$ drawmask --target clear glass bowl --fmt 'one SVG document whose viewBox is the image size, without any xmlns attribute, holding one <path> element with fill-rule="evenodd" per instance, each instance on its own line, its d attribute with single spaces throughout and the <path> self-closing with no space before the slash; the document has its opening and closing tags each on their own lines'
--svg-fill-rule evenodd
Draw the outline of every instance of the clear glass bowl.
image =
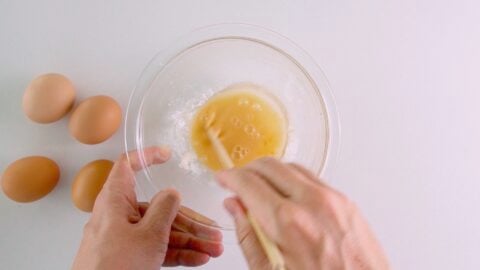
<svg viewBox="0 0 480 270">
<path fill-rule="evenodd" d="M 239 83 L 253 83 L 264 87 L 284 105 L 288 122 L 288 140 L 282 160 L 300 163 L 321 176 L 325 176 L 331 168 L 336 155 L 339 132 L 334 103 L 326 77 L 311 57 L 288 39 L 272 31 L 251 25 L 237 24 L 221 24 L 198 29 L 187 35 L 156 55 L 144 70 L 131 96 L 127 110 L 125 132 L 125 145 L 128 150 L 138 149 L 142 161 L 142 148 L 154 145 L 169 145 L 173 153 L 172 159 L 165 164 L 142 169 L 144 173 L 136 174 L 137 191 L 148 200 L 159 190 L 169 187 L 177 189 L 182 196 L 182 204 L 194 211 L 181 211 L 184 215 L 203 225 L 229 230 L 233 229 L 233 222 L 222 206 L 223 199 L 231 195 L 216 184 L 213 178 L 213 174 L 198 161 L 189 142 L 190 134 L 190 122 L 197 108 L 211 96 L 231 85 Z"/>
</svg>

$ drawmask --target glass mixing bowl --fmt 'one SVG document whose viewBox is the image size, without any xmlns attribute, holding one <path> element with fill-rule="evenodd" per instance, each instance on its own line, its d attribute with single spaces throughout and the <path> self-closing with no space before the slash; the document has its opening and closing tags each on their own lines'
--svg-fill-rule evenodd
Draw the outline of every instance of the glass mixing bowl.
<svg viewBox="0 0 480 270">
<path fill-rule="evenodd" d="M 172 150 L 172 158 L 166 164 L 144 168 L 142 173 L 136 174 L 137 192 L 149 201 L 158 190 L 170 187 L 177 189 L 182 197 L 182 204 L 186 207 L 182 214 L 200 224 L 230 231 L 233 227 L 233 222 L 222 206 L 222 201 L 230 194 L 215 183 L 212 172 L 207 169 L 199 162 L 190 144 L 190 123 L 196 111 L 209 97 L 231 85 L 239 83 L 251 83 L 259 85 L 266 89 L 283 104 L 288 122 L 287 144 L 282 160 L 296 162 L 303 165 L 321 176 L 325 176 L 331 168 L 336 155 L 338 136 L 338 124 L 333 100 L 327 80 L 318 66 L 308 55 L 288 39 L 272 31 L 255 26 L 240 24 L 222 24 L 199 29 L 189 34 L 155 56 L 144 70 L 131 96 L 126 114 L 125 143 L 127 150 L 139 149 L 139 159 L 144 160 L 141 149 L 154 145 L 168 145 Z"/>
</svg>

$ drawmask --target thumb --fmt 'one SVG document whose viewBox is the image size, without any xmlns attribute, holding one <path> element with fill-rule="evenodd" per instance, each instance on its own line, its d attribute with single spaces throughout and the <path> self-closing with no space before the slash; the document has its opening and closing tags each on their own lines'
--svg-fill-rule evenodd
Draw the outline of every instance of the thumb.
<svg viewBox="0 0 480 270">
<path fill-rule="evenodd" d="M 175 190 L 171 189 L 167 189 L 159 192 L 155 195 L 150 204 L 144 216 L 141 221 L 142 225 L 151 233 L 155 234 L 157 236 L 165 237 L 167 243 L 169 237 L 170 229 L 179 209 L 180 205 L 180 197 L 179 193 Z"/>
<path fill-rule="evenodd" d="M 266 255 L 256 235 L 254 230 L 249 221 L 245 210 L 239 199 L 234 197 L 235 198 L 227 198 L 224 202 L 225 207 L 234 219 L 236 228 L 237 237 L 242 249 L 244 256 L 245 256 L 250 269 L 270 269 L 270 264 Z"/>
</svg>

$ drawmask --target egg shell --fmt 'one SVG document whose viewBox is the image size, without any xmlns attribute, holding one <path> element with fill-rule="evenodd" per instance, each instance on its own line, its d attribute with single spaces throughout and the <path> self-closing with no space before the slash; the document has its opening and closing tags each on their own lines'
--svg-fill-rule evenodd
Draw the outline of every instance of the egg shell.
<svg viewBox="0 0 480 270">
<path fill-rule="evenodd" d="M 19 202 L 33 202 L 43 197 L 52 191 L 57 184 L 60 177 L 60 170 L 57 164 L 52 160 L 46 157 L 40 156 L 29 156 L 17 160 L 9 165 L 4 172 L 1 179 L 1 185 L 4 192 L 10 199 Z"/>
<path fill-rule="evenodd" d="M 100 160 L 96 160 L 89 163 L 80 169 L 75 178 L 72 186 L 72 190 L 71 194 L 74 205 L 79 209 L 86 212 L 91 212 L 93 208 L 96 198 L 102 189 L 104 184 L 107 179 L 113 165 L 113 161 L 107 160 L 102 159 Z"/>
<path fill-rule="evenodd" d="M 69 130 L 72 136 L 82 143 L 87 144 L 98 144 L 110 138 L 117 130 L 121 124 L 122 116 L 121 106 L 111 97 L 101 95 L 88 98 L 81 102 L 73 112 L 69 122 Z"/>
<path fill-rule="evenodd" d="M 71 81 L 66 77 L 60 74 L 51 73 L 42 75 L 34 79 L 25 90 L 23 97 L 22 104 L 23 110 L 27 117 L 33 121 L 39 123 L 50 123 L 59 120 L 69 112 L 73 106 L 75 99 L 75 89 Z"/>
</svg>

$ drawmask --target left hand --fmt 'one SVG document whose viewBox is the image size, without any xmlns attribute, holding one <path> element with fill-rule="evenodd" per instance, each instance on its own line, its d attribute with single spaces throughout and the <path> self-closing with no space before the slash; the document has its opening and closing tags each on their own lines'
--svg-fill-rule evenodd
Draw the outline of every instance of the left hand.
<svg viewBox="0 0 480 270">
<path fill-rule="evenodd" d="M 156 194 L 150 204 L 137 202 L 134 186 L 134 172 L 141 169 L 141 164 L 136 151 L 128 153 L 129 162 L 127 158 L 127 154 L 123 154 L 116 162 L 106 182 L 95 203 L 91 217 L 84 229 L 84 234 L 80 248 L 74 262 L 72 269 L 76 270 L 105 269 L 146 269 L 158 270 L 162 266 L 198 266 L 207 263 L 210 258 L 220 256 L 224 250 L 221 243 L 222 235 L 218 230 L 200 226 L 177 214 L 180 208 L 180 195 L 174 190 L 163 190 Z M 157 147 L 144 149 L 145 162 L 149 165 L 162 163 L 169 159 L 171 153 L 168 149 Z"/>
</svg>

